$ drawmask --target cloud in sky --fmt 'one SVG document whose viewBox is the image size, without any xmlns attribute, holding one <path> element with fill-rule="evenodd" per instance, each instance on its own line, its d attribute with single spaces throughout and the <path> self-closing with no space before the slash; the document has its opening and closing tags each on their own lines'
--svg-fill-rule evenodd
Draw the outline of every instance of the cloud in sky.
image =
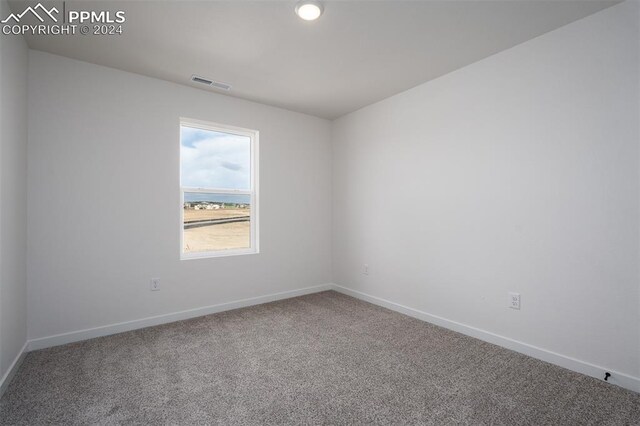
<svg viewBox="0 0 640 426">
<path fill-rule="evenodd" d="M 250 189 L 250 138 L 248 137 L 182 126 L 181 131 L 181 184 L 186 187 L 205 188 L 234 189 L 246 190 Z"/>
</svg>

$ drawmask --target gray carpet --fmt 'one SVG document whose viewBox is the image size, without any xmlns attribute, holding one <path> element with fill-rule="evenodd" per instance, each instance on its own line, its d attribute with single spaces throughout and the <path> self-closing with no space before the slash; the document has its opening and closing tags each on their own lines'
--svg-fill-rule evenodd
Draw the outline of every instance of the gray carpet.
<svg viewBox="0 0 640 426">
<path fill-rule="evenodd" d="M 219 424 L 474 424 L 535 425 L 640 424 L 640 395 L 334 292 L 325 292 L 29 353 L 0 404 L 0 423 L 4 425 L 23 424 L 170 424 L 174 425 Z"/>
</svg>

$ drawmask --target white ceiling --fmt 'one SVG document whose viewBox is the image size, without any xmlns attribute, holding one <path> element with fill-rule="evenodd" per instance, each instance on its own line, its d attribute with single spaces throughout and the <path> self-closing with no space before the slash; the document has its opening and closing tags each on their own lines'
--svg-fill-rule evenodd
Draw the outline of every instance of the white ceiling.
<svg viewBox="0 0 640 426">
<path fill-rule="evenodd" d="M 27 40 L 31 48 L 196 87 L 190 80 L 192 73 L 231 84 L 231 91 L 222 93 L 331 119 L 350 112 L 513 46 L 617 3 L 613 1 L 532 1 L 520 0 L 496 1 L 324 1 L 325 12 L 316 22 L 305 22 L 293 14 L 296 1 L 190 1 L 66 2 L 66 10 L 125 10 L 127 19 L 121 36 L 30 36 Z M 38 1 L 12 1 L 13 12 L 21 12 L 27 4 L 35 5 Z M 61 0 L 44 3 L 59 6 L 61 11 Z"/>
</svg>

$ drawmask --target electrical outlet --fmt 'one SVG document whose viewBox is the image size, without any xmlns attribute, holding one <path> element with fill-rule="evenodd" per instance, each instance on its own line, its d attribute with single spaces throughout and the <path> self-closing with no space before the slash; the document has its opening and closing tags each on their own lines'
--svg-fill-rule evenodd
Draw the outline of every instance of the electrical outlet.
<svg viewBox="0 0 640 426">
<path fill-rule="evenodd" d="M 152 278 L 150 282 L 150 290 L 152 291 L 156 291 L 160 290 L 160 279 L 158 278 Z"/>
<path fill-rule="evenodd" d="M 368 264 L 364 264 L 363 267 L 363 272 L 361 272 L 365 275 L 369 275 L 369 266 Z"/>
<path fill-rule="evenodd" d="M 520 293 L 510 292 L 508 294 L 508 307 L 512 308 L 513 309 L 520 310 Z"/>
</svg>

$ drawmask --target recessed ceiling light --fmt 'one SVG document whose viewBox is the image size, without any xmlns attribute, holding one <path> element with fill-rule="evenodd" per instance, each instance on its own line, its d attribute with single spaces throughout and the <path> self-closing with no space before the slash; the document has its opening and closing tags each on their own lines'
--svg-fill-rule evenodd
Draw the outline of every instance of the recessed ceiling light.
<svg viewBox="0 0 640 426">
<path fill-rule="evenodd" d="M 317 1 L 313 0 L 302 0 L 297 4 L 295 8 L 295 12 L 301 19 L 309 21 L 315 20 L 319 18 L 323 12 L 323 8 L 321 3 Z"/>
</svg>

